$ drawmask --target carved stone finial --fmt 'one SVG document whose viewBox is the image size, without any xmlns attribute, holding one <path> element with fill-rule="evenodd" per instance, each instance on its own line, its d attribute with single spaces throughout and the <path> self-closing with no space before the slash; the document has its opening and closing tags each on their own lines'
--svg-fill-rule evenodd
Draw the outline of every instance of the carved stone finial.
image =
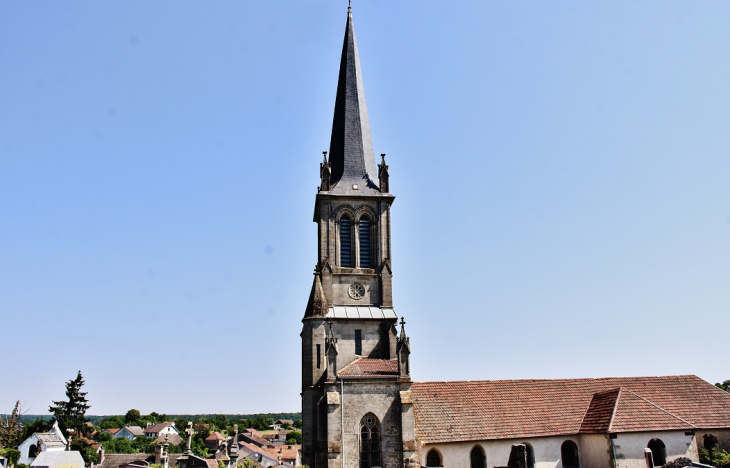
<svg viewBox="0 0 730 468">
<path fill-rule="evenodd" d="M 323 151 L 323 161 L 320 165 L 320 174 L 321 180 L 320 191 L 328 191 L 332 188 L 330 187 L 331 179 L 331 166 L 327 158 L 327 151 Z"/>
<path fill-rule="evenodd" d="M 385 155 L 384 153 L 380 155 L 382 159 L 381 164 L 378 165 L 379 172 L 378 177 L 379 177 L 380 191 L 385 193 L 389 193 L 389 175 L 388 166 L 385 162 Z"/>
<path fill-rule="evenodd" d="M 193 423 L 189 421 L 186 428 L 184 432 L 187 434 L 186 447 L 184 454 L 188 455 L 192 455 L 191 445 L 192 441 L 192 437 L 195 433 L 194 429 L 193 428 Z"/>
</svg>

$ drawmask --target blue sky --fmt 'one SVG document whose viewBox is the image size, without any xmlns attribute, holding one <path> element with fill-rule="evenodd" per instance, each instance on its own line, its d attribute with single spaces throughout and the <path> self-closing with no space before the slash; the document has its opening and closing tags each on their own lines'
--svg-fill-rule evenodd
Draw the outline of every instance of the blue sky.
<svg viewBox="0 0 730 468">
<path fill-rule="evenodd" d="M 412 373 L 418 381 L 694 374 L 712 382 L 730 378 L 726 360 L 730 294 L 730 86 L 728 2 L 419 1 L 354 0 L 353 9 L 375 151 L 388 154 L 393 194 L 394 301 L 412 339 Z M 300 410 L 300 326 L 316 260 L 316 231 L 312 216 L 321 152 L 328 148 L 347 1 L 30 1 L 0 2 L 0 307 L 3 359 L 0 411 L 10 411 L 17 398 L 30 413 L 43 413 L 80 368 L 86 379 L 92 414 L 122 413 L 131 408 L 168 413 L 245 413 Z"/>
</svg>

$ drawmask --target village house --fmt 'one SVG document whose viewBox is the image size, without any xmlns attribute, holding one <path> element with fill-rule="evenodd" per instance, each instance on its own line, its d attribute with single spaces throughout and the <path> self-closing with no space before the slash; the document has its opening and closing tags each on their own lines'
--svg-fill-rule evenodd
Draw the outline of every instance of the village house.
<svg viewBox="0 0 730 468">
<path fill-rule="evenodd" d="M 169 434 L 179 435 L 179 433 L 175 426 L 174 422 L 162 422 L 164 423 L 151 424 L 146 427 L 143 431 L 145 436 L 149 438 L 157 438 L 162 435 Z"/>
<path fill-rule="evenodd" d="M 122 428 L 117 430 L 112 434 L 113 438 L 127 438 L 130 442 L 137 437 L 144 437 L 145 433 L 143 429 L 139 426 L 126 426 Z"/>
<path fill-rule="evenodd" d="M 30 436 L 17 447 L 20 452 L 20 457 L 18 463 L 30 465 L 40 453 L 49 452 L 58 452 L 66 450 L 68 443 L 56 421 L 48 432 L 36 432 Z"/>
</svg>

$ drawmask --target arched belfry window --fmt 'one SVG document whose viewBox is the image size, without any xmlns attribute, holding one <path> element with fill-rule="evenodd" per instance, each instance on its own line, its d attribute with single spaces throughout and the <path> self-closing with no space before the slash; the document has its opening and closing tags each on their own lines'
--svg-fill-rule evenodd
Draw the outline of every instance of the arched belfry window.
<svg viewBox="0 0 730 468">
<path fill-rule="evenodd" d="M 486 459 L 485 454 L 483 450 L 480 446 L 476 446 L 471 450 L 470 457 L 470 468 L 486 468 Z"/>
<path fill-rule="evenodd" d="M 648 448 L 651 449 L 653 466 L 658 467 L 663 466 L 666 462 L 666 448 L 664 443 L 659 439 L 651 439 L 648 444 Z"/>
<path fill-rule="evenodd" d="M 427 453 L 426 464 L 427 467 L 442 467 L 441 455 L 436 449 L 432 449 Z"/>
<path fill-rule="evenodd" d="M 359 219 L 358 226 L 359 259 L 359 266 L 362 268 L 370 268 L 372 264 L 371 259 L 371 224 L 370 219 L 366 216 L 364 216 Z"/>
<path fill-rule="evenodd" d="M 567 440 L 562 444 L 561 449 L 561 456 L 562 464 L 563 468 L 580 468 L 579 458 L 578 447 L 573 441 Z"/>
<path fill-rule="evenodd" d="M 369 468 L 382 466 L 381 461 L 380 428 L 377 418 L 373 414 L 368 414 L 361 420 L 360 437 L 360 468 Z"/>
<path fill-rule="evenodd" d="M 343 267 L 353 267 L 353 259 L 352 250 L 353 245 L 352 238 L 352 219 L 346 215 L 340 219 L 340 265 Z"/>
</svg>

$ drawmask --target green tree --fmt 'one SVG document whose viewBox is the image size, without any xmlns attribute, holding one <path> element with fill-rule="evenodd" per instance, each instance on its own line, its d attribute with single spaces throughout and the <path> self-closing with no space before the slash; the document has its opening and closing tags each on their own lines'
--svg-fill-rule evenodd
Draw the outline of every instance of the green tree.
<svg viewBox="0 0 730 468">
<path fill-rule="evenodd" d="M 126 425 L 140 425 L 142 417 L 140 411 L 136 409 L 130 409 L 126 414 L 124 418 Z"/>
<path fill-rule="evenodd" d="M 730 392 L 730 380 L 727 380 L 721 383 L 717 383 L 714 385 L 721 389 L 727 391 L 725 392 Z"/>
<path fill-rule="evenodd" d="M 292 431 L 287 434 L 286 439 L 286 443 L 292 445 L 297 445 L 302 443 L 302 433 L 298 431 Z"/>
<path fill-rule="evenodd" d="M 86 425 L 87 419 L 85 415 L 90 406 L 86 397 L 87 392 L 82 392 L 81 389 L 85 382 L 80 371 L 78 371 L 77 377 L 71 380 L 66 383 L 66 396 L 68 400 L 53 401 L 53 405 L 49 406 L 49 412 L 53 413 L 55 419 L 59 424 L 60 428 L 64 431 L 73 430 L 78 434 L 84 434 L 86 430 Z"/>
<path fill-rule="evenodd" d="M 125 425 L 125 420 L 120 416 L 112 416 L 101 421 L 100 425 L 99 425 L 101 429 L 120 428 Z"/>
<path fill-rule="evenodd" d="M 88 465 L 91 463 L 98 463 L 98 455 L 95 450 L 94 447 L 83 439 L 77 438 L 72 438 L 71 443 L 71 450 L 79 451 L 86 465 Z"/>
<path fill-rule="evenodd" d="M 20 440 L 21 432 L 20 418 L 21 414 L 20 405 L 20 401 L 17 401 L 10 416 L 4 417 L 0 417 L 0 447 L 14 448 L 23 440 Z"/>
<path fill-rule="evenodd" d="M 23 426 L 23 430 L 20 439 L 22 441 L 26 439 L 36 432 L 48 432 L 51 427 L 51 423 L 41 418 L 37 418 L 36 420 Z"/>
</svg>

